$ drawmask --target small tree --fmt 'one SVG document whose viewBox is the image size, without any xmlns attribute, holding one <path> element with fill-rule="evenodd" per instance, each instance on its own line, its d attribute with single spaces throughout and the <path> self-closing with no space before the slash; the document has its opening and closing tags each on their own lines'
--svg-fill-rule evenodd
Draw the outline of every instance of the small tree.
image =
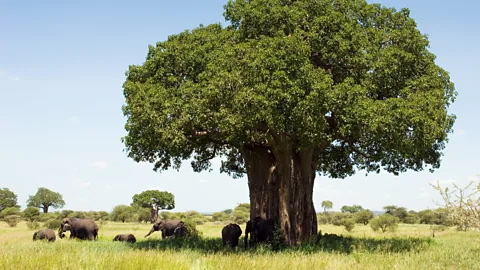
<svg viewBox="0 0 480 270">
<path fill-rule="evenodd" d="M 374 218 L 374 215 L 372 211 L 370 210 L 363 210 L 355 214 L 355 220 L 358 224 L 359 223 L 366 225 L 368 224 L 370 220 Z"/>
<path fill-rule="evenodd" d="M 350 232 L 354 229 L 355 225 L 355 220 L 352 218 L 348 218 L 343 220 L 343 225 L 348 232 Z"/>
<path fill-rule="evenodd" d="M 132 206 L 136 206 L 150 209 L 151 216 L 150 218 L 152 224 L 158 219 L 158 214 L 159 210 L 169 210 L 174 209 L 175 205 L 174 196 L 172 193 L 166 191 L 152 190 L 147 190 L 141 193 L 136 194 L 132 197 L 133 201 Z"/>
<path fill-rule="evenodd" d="M 48 213 L 49 208 L 51 207 L 57 209 L 57 208 L 61 208 L 65 206 L 65 202 L 61 194 L 50 190 L 46 188 L 42 187 L 40 187 L 35 195 L 30 195 L 28 200 L 27 201 L 27 205 L 43 209 L 43 213 Z"/>
<path fill-rule="evenodd" d="M 241 203 L 233 210 L 233 214 L 232 212 L 234 222 L 238 223 L 239 224 L 246 223 L 250 218 L 250 204 L 248 203 Z"/>
<path fill-rule="evenodd" d="M 0 218 L 3 218 L 10 215 L 20 215 L 20 207 L 15 206 L 13 207 L 8 207 L 4 209 L 0 212 Z"/>
<path fill-rule="evenodd" d="M 447 186 L 444 190 L 438 181 L 436 185 L 432 185 L 440 194 L 444 202 L 444 207 L 446 212 L 453 222 L 458 228 L 459 230 L 466 231 L 470 228 L 480 229 L 480 182 L 472 181 L 463 188 L 453 183 L 453 188 L 451 191 Z"/>
<path fill-rule="evenodd" d="M 375 231 L 378 231 L 380 228 L 384 234 L 387 230 L 393 231 L 391 232 L 395 231 L 398 226 L 398 224 L 400 221 L 398 217 L 388 214 L 384 214 L 380 216 L 371 220 L 370 223 L 371 228 Z"/>
<path fill-rule="evenodd" d="M 27 221 L 33 222 L 40 214 L 39 209 L 35 207 L 27 207 L 23 212 L 23 218 Z"/>
<path fill-rule="evenodd" d="M 16 225 L 20 222 L 21 218 L 21 216 L 19 215 L 9 215 L 4 217 L 5 222 L 11 227 L 16 227 Z"/>
<path fill-rule="evenodd" d="M 138 207 L 136 210 L 137 217 L 137 221 L 141 223 L 142 222 L 148 223 L 149 222 L 151 218 L 150 209 L 148 208 Z"/>
<path fill-rule="evenodd" d="M 405 223 L 405 219 L 408 215 L 407 209 L 403 207 L 399 207 L 395 205 L 384 206 L 385 213 L 388 214 L 395 216 L 399 218 L 400 222 Z"/>
<path fill-rule="evenodd" d="M 333 203 L 329 200 L 325 200 L 323 201 L 322 201 L 321 205 L 324 210 L 324 213 L 328 212 L 326 211 L 333 208 Z"/>
<path fill-rule="evenodd" d="M 17 195 L 13 192 L 11 191 L 7 188 L 1 188 L 0 191 L 0 212 L 1 212 L 6 208 L 12 207 L 16 207 L 17 205 Z"/>
<path fill-rule="evenodd" d="M 124 205 L 118 205 L 116 206 L 115 206 L 111 214 L 111 219 L 114 221 L 120 221 L 124 223 L 127 221 L 129 221 L 133 220 L 133 217 L 135 213 L 134 209 L 130 206 Z"/>
<path fill-rule="evenodd" d="M 341 212 L 344 213 L 350 213 L 354 214 L 359 212 L 363 210 L 364 210 L 362 206 L 358 205 L 354 205 L 350 206 L 344 205 L 343 207 L 342 205 Z"/>
</svg>

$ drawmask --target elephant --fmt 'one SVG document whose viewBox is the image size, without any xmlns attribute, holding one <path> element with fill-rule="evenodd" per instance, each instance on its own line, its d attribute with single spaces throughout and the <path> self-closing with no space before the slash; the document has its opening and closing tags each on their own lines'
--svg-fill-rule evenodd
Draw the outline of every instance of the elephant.
<svg viewBox="0 0 480 270">
<path fill-rule="evenodd" d="M 263 218 L 259 217 L 255 217 L 254 219 L 247 222 L 245 232 L 245 249 L 249 248 L 248 247 L 248 243 L 250 242 L 250 246 L 254 246 L 256 243 L 265 242 L 273 241 L 274 223 L 273 219 L 268 219 L 264 220 Z M 249 242 L 248 240 L 248 235 L 250 233 L 251 237 Z"/>
<path fill-rule="evenodd" d="M 69 218 L 64 218 L 60 226 L 58 233 L 61 239 L 66 236 L 63 232 L 70 231 L 70 239 L 78 238 L 84 240 L 93 240 L 98 239 L 98 231 L 99 229 L 97 224 L 91 219 Z"/>
<path fill-rule="evenodd" d="M 136 239 L 134 235 L 132 234 L 119 234 L 114 237 L 113 241 L 122 241 L 130 243 L 135 243 L 136 241 Z"/>
<path fill-rule="evenodd" d="M 44 229 L 42 230 L 41 230 L 34 232 L 33 237 L 33 241 L 40 240 L 48 240 L 48 242 L 55 242 L 56 238 L 55 233 L 53 230 L 49 229 Z"/>
<path fill-rule="evenodd" d="M 147 237 L 156 231 L 161 231 L 162 233 L 162 239 L 169 238 L 179 237 L 184 236 L 187 234 L 187 228 L 183 221 L 179 220 L 159 220 L 155 222 L 150 231 L 145 237 Z"/>
<path fill-rule="evenodd" d="M 239 238 L 242 234 L 242 231 L 239 225 L 234 223 L 231 223 L 223 227 L 222 232 L 222 241 L 224 248 L 227 243 L 233 248 L 236 248 L 238 245 Z"/>
</svg>

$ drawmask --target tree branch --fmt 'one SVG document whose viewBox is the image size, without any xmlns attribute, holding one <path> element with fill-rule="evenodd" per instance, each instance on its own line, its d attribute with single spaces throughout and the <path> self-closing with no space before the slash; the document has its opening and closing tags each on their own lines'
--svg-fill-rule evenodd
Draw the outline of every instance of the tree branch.
<svg viewBox="0 0 480 270">
<path fill-rule="evenodd" d="M 216 145 L 214 145 L 212 154 L 211 155 L 207 157 L 197 161 L 198 163 L 202 163 L 212 159 L 215 158 L 217 150 L 217 149 Z"/>
</svg>

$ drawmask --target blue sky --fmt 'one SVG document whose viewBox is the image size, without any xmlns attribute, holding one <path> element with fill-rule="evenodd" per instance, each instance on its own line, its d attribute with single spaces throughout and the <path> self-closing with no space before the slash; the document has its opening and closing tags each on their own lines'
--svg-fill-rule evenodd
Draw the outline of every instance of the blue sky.
<svg viewBox="0 0 480 270">
<path fill-rule="evenodd" d="M 120 138 L 126 134 L 121 107 L 124 103 L 122 86 L 128 65 L 143 63 L 149 45 L 187 29 L 218 22 L 225 23 L 222 13 L 225 0 L 193 1 L 60 1 L 0 1 L 0 187 L 7 187 L 18 194 L 19 203 L 24 208 L 26 199 L 41 186 L 63 193 L 67 209 L 82 210 L 110 210 L 117 204 L 129 204 L 133 195 L 146 189 L 158 189 L 173 192 L 176 198 L 176 211 L 194 210 L 203 211 L 219 211 L 249 200 L 246 178 L 236 180 L 218 172 L 219 161 L 215 160 L 214 172 L 193 173 L 187 161 L 179 172 L 172 170 L 160 174 L 154 172 L 150 164 L 139 164 L 126 157 Z M 449 72 L 459 94 L 457 100 L 450 109 L 458 118 L 446 149 L 441 168 L 434 173 L 424 172 L 408 172 L 396 177 L 386 173 L 372 174 L 367 177 L 363 173 L 344 179 L 317 178 L 314 190 L 314 200 L 318 212 L 322 200 L 332 200 L 336 210 L 343 205 L 359 204 L 373 210 L 381 210 L 383 206 L 394 204 L 417 210 L 435 206 L 433 200 L 438 198 L 429 183 L 437 180 L 446 183 L 454 181 L 463 185 L 480 173 L 478 140 L 480 133 L 478 122 L 480 93 L 476 88 L 480 83 L 480 55 L 478 51 L 480 22 L 477 12 L 480 5 L 476 0 L 462 1 L 460 5 L 450 1 L 383 0 L 378 2 L 387 6 L 408 7 L 420 30 L 429 35 L 432 52 L 437 55 L 437 63 Z"/>
</svg>

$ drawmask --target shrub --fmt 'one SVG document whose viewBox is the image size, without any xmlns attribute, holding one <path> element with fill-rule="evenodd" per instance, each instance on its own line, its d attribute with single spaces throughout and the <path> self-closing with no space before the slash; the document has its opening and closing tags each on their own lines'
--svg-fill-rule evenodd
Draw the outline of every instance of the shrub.
<svg viewBox="0 0 480 270">
<path fill-rule="evenodd" d="M 16 225 L 20 222 L 21 218 L 21 216 L 19 215 L 9 215 L 4 217 L 5 222 L 11 227 L 16 227 Z"/>
<path fill-rule="evenodd" d="M 352 217 L 352 214 L 348 212 L 344 213 L 331 213 L 331 223 L 336 226 L 342 226 L 343 224 L 343 220 Z"/>
<path fill-rule="evenodd" d="M 28 228 L 32 230 L 36 230 L 36 229 L 40 228 L 40 223 L 36 221 L 27 221 L 27 223 L 26 223 Z"/>
<path fill-rule="evenodd" d="M 5 218 L 7 216 L 16 215 L 20 215 L 20 211 L 19 207 L 8 207 L 4 209 L 0 212 L 0 218 Z"/>
<path fill-rule="evenodd" d="M 355 214 L 355 220 L 358 224 L 359 223 L 366 225 L 368 224 L 370 220 L 374 218 L 374 215 L 372 211 L 370 210 L 361 210 L 361 211 Z"/>
<path fill-rule="evenodd" d="M 387 230 L 394 232 L 392 231 L 395 231 L 398 226 L 399 221 L 400 221 L 398 217 L 388 214 L 384 214 L 375 218 L 370 221 L 370 225 L 373 230 L 374 231 L 378 231 L 380 228 L 384 234 Z"/>
<path fill-rule="evenodd" d="M 343 219 L 343 225 L 348 232 L 350 232 L 354 229 L 355 225 L 355 220 L 352 218 L 346 218 L 348 219 Z"/>
<path fill-rule="evenodd" d="M 23 212 L 23 217 L 26 221 L 30 221 L 31 222 L 35 220 L 40 214 L 39 209 L 36 207 L 27 207 Z"/>
<path fill-rule="evenodd" d="M 187 228 L 188 232 L 188 236 L 191 237 L 199 237 L 203 235 L 203 233 L 196 228 L 196 224 L 197 225 L 194 220 L 188 219 L 184 219 L 182 220 Z"/>
<path fill-rule="evenodd" d="M 68 215 L 68 218 L 86 218 L 87 216 L 88 215 L 84 212 L 80 211 L 76 211 L 71 213 Z"/>
<path fill-rule="evenodd" d="M 60 219 L 52 218 L 54 219 L 50 219 L 45 222 L 44 225 L 46 227 L 53 230 L 59 229 L 62 221 Z"/>
<path fill-rule="evenodd" d="M 59 213 L 42 213 L 35 219 L 40 222 L 45 222 L 51 219 L 59 219 L 61 218 Z"/>
<path fill-rule="evenodd" d="M 329 216 L 328 218 L 327 214 L 318 214 L 317 217 L 317 223 L 320 224 L 328 224 L 329 222 Z"/>
</svg>

